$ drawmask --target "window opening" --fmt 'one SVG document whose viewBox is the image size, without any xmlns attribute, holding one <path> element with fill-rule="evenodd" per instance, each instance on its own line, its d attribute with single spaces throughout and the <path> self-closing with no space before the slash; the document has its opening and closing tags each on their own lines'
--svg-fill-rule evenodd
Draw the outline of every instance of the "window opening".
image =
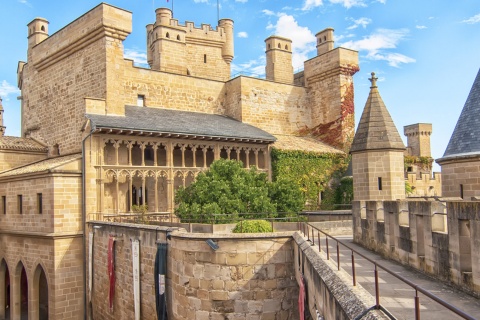
<svg viewBox="0 0 480 320">
<path fill-rule="evenodd" d="M 37 193 L 37 210 L 38 214 L 42 214 L 43 212 L 43 204 L 42 193 Z"/>
<path fill-rule="evenodd" d="M 378 190 L 383 190 L 382 179 L 381 177 L 378 177 Z"/>
<path fill-rule="evenodd" d="M 207 56 L 208 55 L 204 54 L 204 63 L 207 63 Z"/>
<path fill-rule="evenodd" d="M 6 196 L 2 196 L 2 207 L 3 213 L 5 216 L 6 212 Z"/>
<path fill-rule="evenodd" d="M 137 106 L 143 107 L 144 105 L 145 107 L 145 95 L 138 95 L 137 98 Z"/>
<path fill-rule="evenodd" d="M 22 195 L 17 195 L 17 200 L 18 212 L 19 214 L 23 214 L 23 199 Z"/>
<path fill-rule="evenodd" d="M 464 196 L 464 193 L 463 184 L 460 184 L 460 196 L 463 200 Z"/>
</svg>

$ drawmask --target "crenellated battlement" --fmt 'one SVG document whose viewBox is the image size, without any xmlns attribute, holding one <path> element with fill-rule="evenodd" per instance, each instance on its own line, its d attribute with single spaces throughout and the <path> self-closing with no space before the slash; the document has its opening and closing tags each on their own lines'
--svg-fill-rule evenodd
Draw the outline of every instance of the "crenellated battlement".
<svg viewBox="0 0 480 320">
<path fill-rule="evenodd" d="M 480 202 L 446 201 L 440 198 L 427 198 L 422 200 L 372 201 L 353 201 L 352 211 L 354 234 L 354 241 L 389 258 L 418 269 L 470 292 L 476 296 L 480 296 L 480 267 L 478 263 L 480 256 L 480 252 L 476 244 L 478 240 Z"/>
<path fill-rule="evenodd" d="M 156 19 L 155 23 L 147 25 L 147 60 L 152 69 L 162 71 L 225 81 L 230 77 L 230 63 L 234 57 L 233 42 L 233 19 L 221 19 L 218 26 L 214 29 L 208 24 L 202 24 L 197 28 L 193 22 L 188 21 L 182 26 L 177 19 L 173 19 L 171 10 L 167 8 L 158 8 L 156 12 Z"/>
</svg>

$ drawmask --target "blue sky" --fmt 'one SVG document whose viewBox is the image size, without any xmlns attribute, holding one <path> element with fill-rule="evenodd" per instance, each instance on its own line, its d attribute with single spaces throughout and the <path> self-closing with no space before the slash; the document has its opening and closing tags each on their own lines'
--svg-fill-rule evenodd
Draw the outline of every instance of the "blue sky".
<svg viewBox="0 0 480 320">
<path fill-rule="evenodd" d="M 442 156 L 475 77 L 480 67 L 480 2 L 476 0 L 338 0 L 218 0 L 220 7 L 220 18 L 232 18 L 235 23 L 235 56 L 232 66 L 232 74 L 243 73 L 264 74 L 264 41 L 269 35 L 275 34 L 293 39 L 293 63 L 295 69 L 301 69 L 305 60 L 316 55 L 314 34 L 329 26 L 335 29 L 335 45 L 359 50 L 360 72 L 355 75 L 355 103 L 357 124 L 368 95 L 370 72 L 375 71 L 379 79 L 378 85 L 383 98 L 402 137 L 403 126 L 419 122 L 433 123 L 432 154 L 435 159 Z M 5 110 L 4 123 L 7 127 L 7 135 L 20 135 L 20 107 L 16 98 L 19 94 L 16 84 L 16 69 L 18 60 L 26 60 L 27 34 L 26 24 L 36 17 L 43 17 L 50 21 L 48 33 L 52 34 L 99 3 L 95 0 L 68 1 L 38 0 L 1 0 L 0 11 L 0 92 Z M 124 42 L 126 56 L 134 59 L 140 64 L 145 63 L 145 26 L 155 20 L 154 8 L 172 6 L 172 0 L 109 0 L 111 4 L 133 12 L 133 32 Z M 174 16 L 182 23 L 193 20 L 198 27 L 202 22 L 217 26 L 217 0 L 173 0 Z"/>
</svg>

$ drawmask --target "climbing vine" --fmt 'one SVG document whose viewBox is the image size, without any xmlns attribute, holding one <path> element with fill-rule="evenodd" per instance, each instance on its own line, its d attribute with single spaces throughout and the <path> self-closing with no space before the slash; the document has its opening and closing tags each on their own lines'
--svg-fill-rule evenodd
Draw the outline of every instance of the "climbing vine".
<svg viewBox="0 0 480 320">
<path fill-rule="evenodd" d="M 335 202 L 335 191 L 330 195 L 330 189 L 335 189 L 339 184 L 340 179 L 348 165 L 349 158 L 344 154 L 338 154 L 328 153 L 320 154 L 311 152 L 280 150 L 273 148 L 271 153 L 272 157 L 272 176 L 274 181 L 279 180 L 287 180 L 297 184 L 300 188 L 304 195 L 306 200 L 306 209 L 320 209 L 320 201 L 319 196 L 322 191 L 325 193 L 321 202 Z M 331 196 L 334 199 L 328 200 Z"/>
<path fill-rule="evenodd" d="M 409 166 L 410 168 L 412 165 L 416 165 L 420 167 L 421 169 L 426 170 L 430 169 L 432 165 L 433 161 L 433 157 L 419 156 L 420 157 L 416 156 L 405 155 L 404 158 L 404 164 L 406 172 Z"/>
</svg>

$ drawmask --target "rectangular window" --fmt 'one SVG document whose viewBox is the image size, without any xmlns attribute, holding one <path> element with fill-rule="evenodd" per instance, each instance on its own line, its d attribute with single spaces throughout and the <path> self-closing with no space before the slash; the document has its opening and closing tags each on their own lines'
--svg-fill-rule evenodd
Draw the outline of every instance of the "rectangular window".
<svg viewBox="0 0 480 320">
<path fill-rule="evenodd" d="M 37 193 L 37 210 L 38 214 L 42 214 L 43 212 L 43 204 L 42 193 Z"/>
<path fill-rule="evenodd" d="M 145 107 L 145 96 L 143 95 L 138 95 L 137 98 L 137 106 L 143 107 L 144 105 Z"/>
<path fill-rule="evenodd" d="M 19 214 L 23 214 L 23 199 L 22 195 L 17 195 L 17 206 L 18 206 L 17 210 Z"/>
<path fill-rule="evenodd" d="M 6 196 L 2 196 L 2 209 L 4 216 L 6 213 Z"/>
<path fill-rule="evenodd" d="M 460 196 L 463 200 L 464 196 L 463 184 L 460 184 Z"/>
<path fill-rule="evenodd" d="M 382 185 L 382 178 L 380 177 L 378 177 L 378 190 L 382 190 L 383 186 Z"/>
</svg>

